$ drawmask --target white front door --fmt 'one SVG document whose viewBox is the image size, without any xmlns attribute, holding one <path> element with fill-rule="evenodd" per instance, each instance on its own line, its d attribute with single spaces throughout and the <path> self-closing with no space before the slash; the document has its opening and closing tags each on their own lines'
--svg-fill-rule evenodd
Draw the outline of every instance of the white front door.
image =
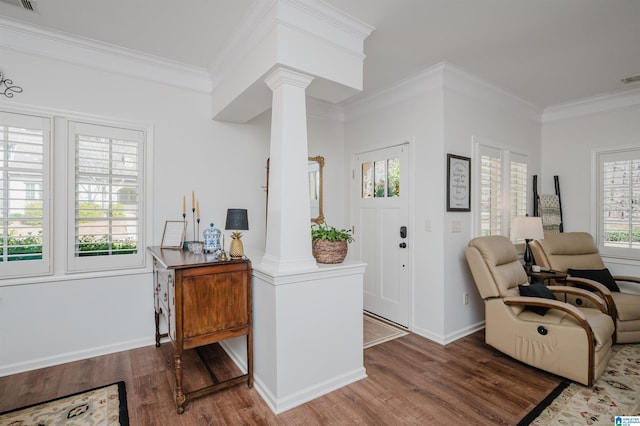
<svg viewBox="0 0 640 426">
<path fill-rule="evenodd" d="M 357 154 L 353 158 L 354 168 L 353 172 L 352 205 L 355 241 L 352 246 L 354 257 L 367 263 L 364 279 L 364 309 L 405 327 L 409 326 L 409 254 L 411 247 L 408 225 L 409 198 L 408 171 L 409 143 Z"/>
</svg>

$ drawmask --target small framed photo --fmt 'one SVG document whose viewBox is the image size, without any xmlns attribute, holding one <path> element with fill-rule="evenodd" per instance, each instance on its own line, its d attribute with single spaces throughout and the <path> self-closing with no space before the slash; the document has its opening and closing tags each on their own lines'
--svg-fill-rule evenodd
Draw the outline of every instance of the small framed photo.
<svg viewBox="0 0 640 426">
<path fill-rule="evenodd" d="M 186 225 L 186 221 L 167 221 L 166 220 L 161 244 L 161 248 L 182 249 L 183 245 Z"/>
<path fill-rule="evenodd" d="M 451 154 L 447 154 L 447 211 L 456 212 L 468 212 L 472 209 L 470 207 L 471 189 L 471 162 L 470 158 Z"/>
</svg>

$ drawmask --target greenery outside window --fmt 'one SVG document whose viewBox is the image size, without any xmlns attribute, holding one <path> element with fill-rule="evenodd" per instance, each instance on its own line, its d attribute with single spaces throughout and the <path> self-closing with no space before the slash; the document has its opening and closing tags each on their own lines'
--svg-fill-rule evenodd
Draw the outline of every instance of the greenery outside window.
<svg viewBox="0 0 640 426">
<path fill-rule="evenodd" d="M 362 183 L 361 198 L 394 198 L 400 196 L 400 159 L 396 157 L 377 161 L 368 162 L 362 164 Z"/>
</svg>

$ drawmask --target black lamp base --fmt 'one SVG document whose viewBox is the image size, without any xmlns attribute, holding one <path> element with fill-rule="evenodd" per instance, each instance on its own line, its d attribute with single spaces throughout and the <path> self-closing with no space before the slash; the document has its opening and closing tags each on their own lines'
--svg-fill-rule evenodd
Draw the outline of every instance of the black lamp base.
<svg viewBox="0 0 640 426">
<path fill-rule="evenodd" d="M 532 254 L 529 245 L 530 240 L 529 239 L 525 239 L 525 250 L 523 258 L 525 264 L 524 266 L 526 270 L 531 270 Z"/>
</svg>

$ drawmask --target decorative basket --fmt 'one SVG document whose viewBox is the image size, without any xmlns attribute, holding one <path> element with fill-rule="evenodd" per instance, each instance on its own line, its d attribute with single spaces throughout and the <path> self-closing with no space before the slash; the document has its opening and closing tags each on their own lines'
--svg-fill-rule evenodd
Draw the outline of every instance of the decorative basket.
<svg viewBox="0 0 640 426">
<path fill-rule="evenodd" d="M 312 253 L 318 263 L 327 264 L 334 264 L 343 262 L 347 254 L 348 248 L 348 244 L 346 240 L 340 241 L 333 241 L 320 239 L 312 242 Z"/>
</svg>

